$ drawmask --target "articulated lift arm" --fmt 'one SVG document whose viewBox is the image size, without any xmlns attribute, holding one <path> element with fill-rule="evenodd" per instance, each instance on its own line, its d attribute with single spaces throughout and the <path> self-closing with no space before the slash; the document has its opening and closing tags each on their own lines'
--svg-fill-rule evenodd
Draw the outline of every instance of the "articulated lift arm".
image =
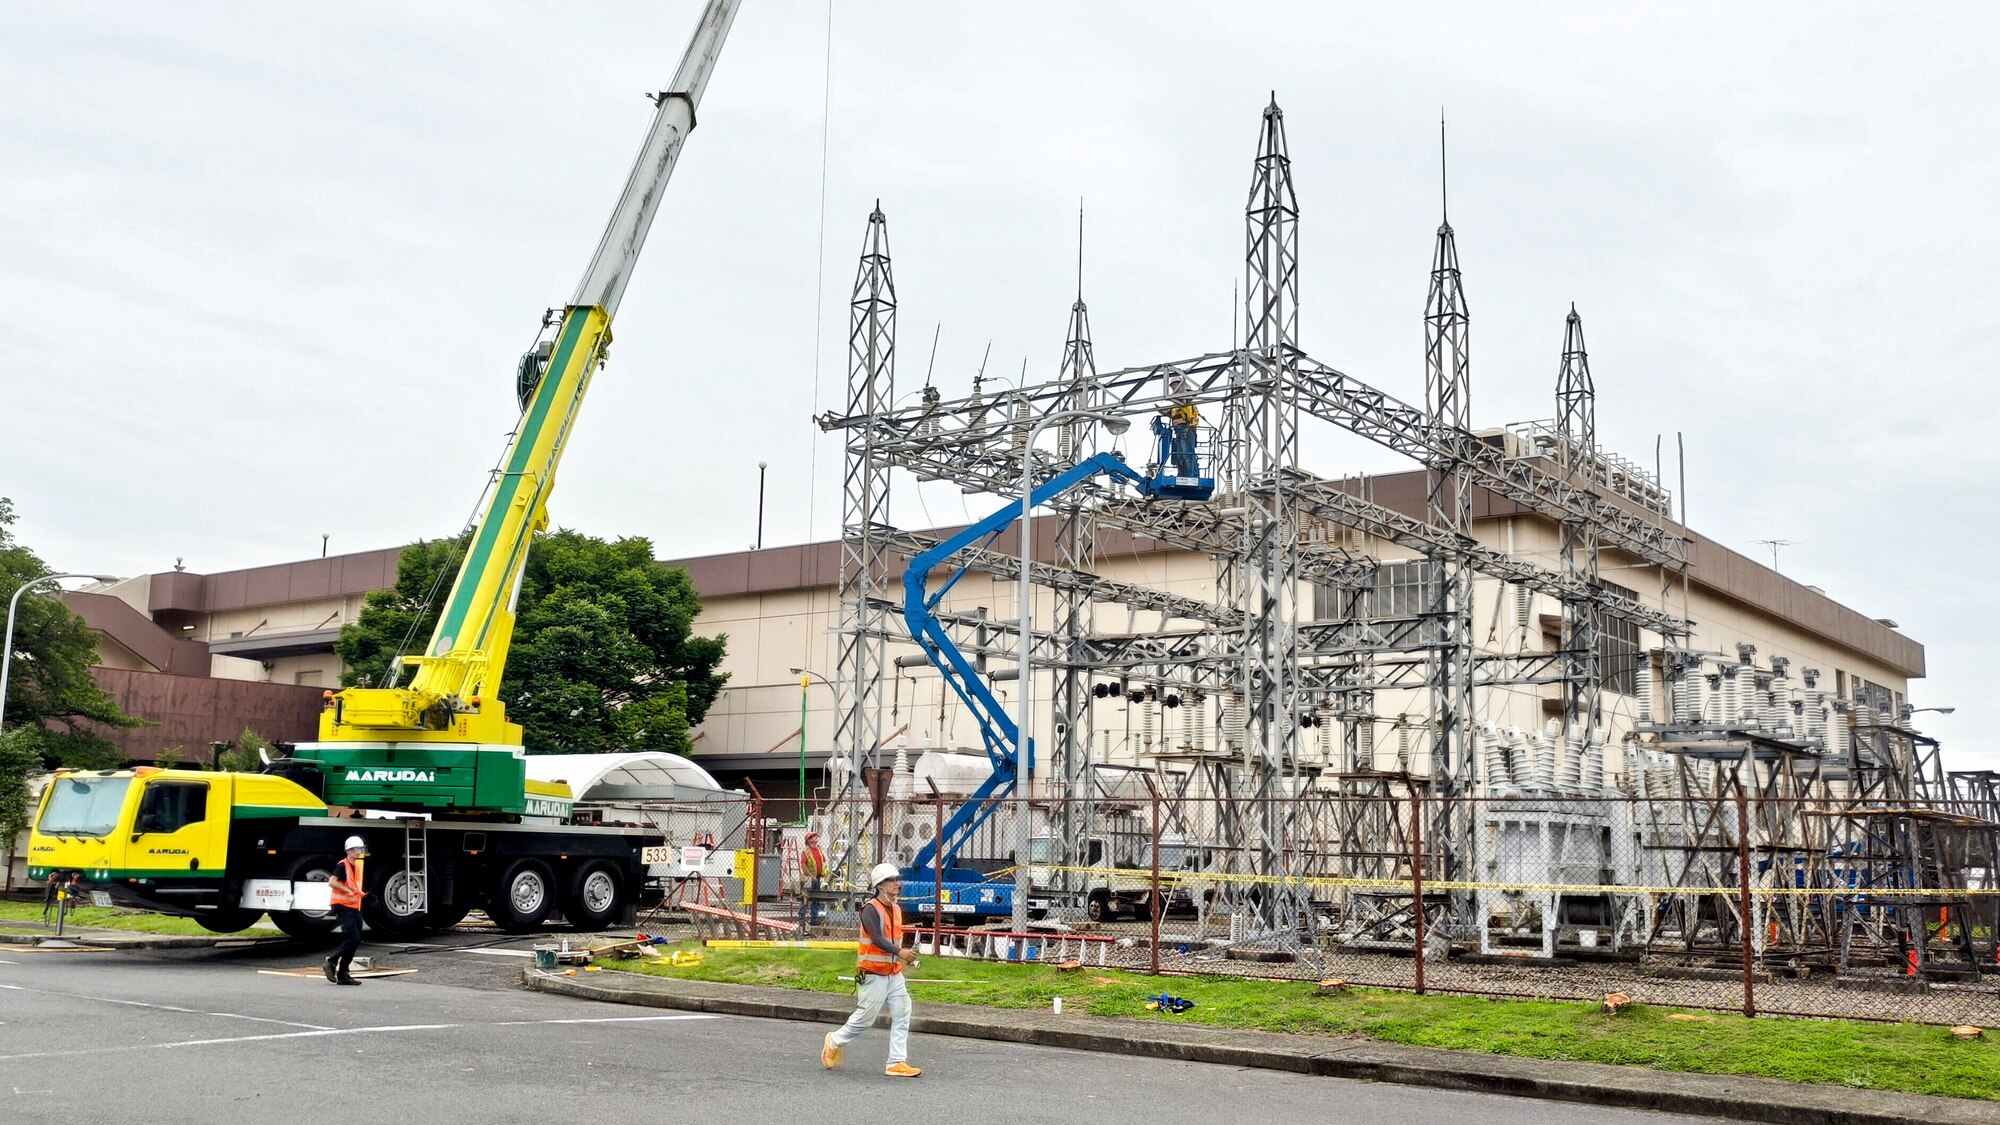
<svg viewBox="0 0 2000 1125">
<path fill-rule="evenodd" d="M 417 669 L 407 687 L 351 688 L 338 693 L 321 721 L 323 742 L 437 741 L 519 746 L 521 728 L 505 721 L 504 707 L 496 698 L 512 634 L 522 571 L 533 535 L 547 526 L 546 502 L 590 379 L 605 359 L 611 324 L 686 137 L 695 125 L 695 112 L 737 8 L 737 0 L 710 0 L 669 89 L 655 97 L 656 113 L 604 235 L 578 288 L 563 312 L 545 317 L 545 337 L 522 361 L 515 383 L 523 411 L 436 627 L 423 654 L 404 658 Z"/>
<path fill-rule="evenodd" d="M 945 823 L 942 833 L 911 860 L 911 877 L 927 880 L 942 851 L 943 867 L 953 867 L 960 848 L 1014 788 L 1021 762 L 1033 763 L 1033 743 L 1022 749 L 1019 727 L 933 614 L 937 606 L 967 570 L 962 565 L 933 593 L 928 592 L 928 574 L 963 549 L 1003 532 L 1022 518 L 1022 504 L 1017 500 L 911 560 L 904 574 L 906 624 L 911 635 L 976 720 L 993 772 Z M 1099 453 L 1074 465 L 1033 489 L 1028 500 L 1032 509 L 1102 474 L 1132 482 L 1144 496 L 1204 500 L 1207 494 L 1195 495 L 1174 476 L 1150 477 L 1134 469 L 1113 453 Z"/>
</svg>

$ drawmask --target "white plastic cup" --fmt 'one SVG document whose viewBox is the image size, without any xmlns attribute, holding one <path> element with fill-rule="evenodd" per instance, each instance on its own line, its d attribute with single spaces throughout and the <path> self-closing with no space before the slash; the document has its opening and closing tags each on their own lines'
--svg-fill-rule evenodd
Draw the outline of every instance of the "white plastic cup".
<svg viewBox="0 0 2000 1125">
<path fill-rule="evenodd" d="M 1063 1000 L 1061 996 L 1057 996 L 1053 998 L 1052 1007 L 1053 1014 L 1061 1015 L 1063 1006 Z"/>
</svg>

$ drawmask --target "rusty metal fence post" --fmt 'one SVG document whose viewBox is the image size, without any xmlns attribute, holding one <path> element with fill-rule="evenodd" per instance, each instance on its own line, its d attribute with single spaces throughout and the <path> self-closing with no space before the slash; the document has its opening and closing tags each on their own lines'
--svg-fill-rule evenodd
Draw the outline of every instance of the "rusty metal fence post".
<svg viewBox="0 0 2000 1125">
<path fill-rule="evenodd" d="M 1411 878 L 1413 898 L 1415 990 L 1418 995 L 1425 994 L 1425 932 L 1426 914 L 1423 895 L 1423 800 L 1420 792 L 1413 783 L 1411 789 Z"/>
<path fill-rule="evenodd" d="M 1740 934 L 1742 950 L 1743 1014 L 1753 1019 L 1756 1015 L 1754 984 L 1755 935 L 1756 925 L 1753 913 L 1749 844 L 1750 826 L 1747 800 L 1744 792 L 1739 784 L 1735 794 L 1738 834 Z"/>
<path fill-rule="evenodd" d="M 753 797 L 749 806 L 750 821 L 746 833 L 750 838 L 752 850 L 752 861 L 747 882 L 747 894 L 749 913 L 749 936 L 754 940 L 758 927 L 759 871 L 761 864 L 764 830 L 761 798 Z"/>
<path fill-rule="evenodd" d="M 1160 955 L 1161 923 L 1166 904 L 1161 894 L 1160 861 L 1161 837 L 1161 799 L 1157 788 L 1153 787 L 1149 776 L 1147 782 L 1152 791 L 1152 825 L 1150 903 L 1151 938 L 1150 945 L 1150 972 L 1156 976 L 1160 970 Z"/>
</svg>

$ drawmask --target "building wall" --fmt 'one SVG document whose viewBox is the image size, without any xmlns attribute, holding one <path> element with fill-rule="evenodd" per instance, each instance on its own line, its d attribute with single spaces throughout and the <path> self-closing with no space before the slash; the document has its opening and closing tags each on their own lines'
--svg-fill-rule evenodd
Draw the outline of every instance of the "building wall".
<svg viewBox="0 0 2000 1125">
<path fill-rule="evenodd" d="M 146 721 L 147 725 L 123 730 L 99 729 L 128 759 L 154 761 L 162 749 L 179 749 L 187 760 L 208 760 L 211 743 L 235 741 L 246 727 L 274 741 L 300 741 L 315 738 L 322 702 L 320 689 L 99 667 L 92 669 L 93 678 L 116 698 L 127 713 Z"/>
<path fill-rule="evenodd" d="M 697 754 L 770 755 L 774 763 L 798 753 L 800 687 L 788 668 L 801 665 L 831 679 L 837 672 L 839 614 L 835 589 L 825 584 L 808 590 L 705 594 L 697 631 L 728 633 L 728 686 L 698 733 Z M 1792 661 L 1795 676 L 1806 667 L 1822 671 L 1822 691 L 1857 675 L 1905 694 L 1911 669 L 1840 644 L 1769 610 L 1748 605 L 1703 582 L 1676 583 L 1662 601 L 1660 571 L 1608 551 L 1603 553 L 1601 578 L 1633 590 L 1641 602 L 1694 620 L 1693 645 L 1734 658 L 1738 643 L 1755 644 L 1760 665 L 1779 655 Z M 896 657 L 919 653 L 913 644 L 892 642 L 885 646 L 893 680 L 882 685 L 880 726 L 890 746 L 978 745 L 978 729 L 930 666 L 895 669 Z M 1487 651 L 1546 653 L 1559 650 L 1560 602 L 1540 594 L 1529 598 L 1524 629 L 1512 588 L 1482 577 L 1474 584 L 1473 641 Z M 1216 573 L 1212 559 L 1191 553 L 1145 548 L 1128 542 L 1123 550 L 1100 552 L 1097 572 L 1109 580 L 1149 586 L 1203 601 L 1215 599 Z M 1560 685 L 1522 685 L 1481 691 L 1474 720 L 1531 730 L 1560 715 Z M 1475 535 L 1483 544 L 1555 569 L 1560 545 L 1553 526 L 1535 517 L 1508 514 L 1477 521 Z M 1146 707 L 1114 698 L 1093 702 L 1094 753 L 1116 762 L 1140 761 Z M 958 581 L 943 606 L 966 613 L 983 607 L 996 622 L 1019 618 L 1016 584 L 973 573 Z M 1383 690 L 1375 698 L 1377 766 L 1394 769 L 1397 716 L 1424 717 L 1430 708 L 1424 692 Z M 832 690 L 815 679 L 806 693 L 806 749 L 813 754 L 830 751 L 835 717 Z M 1107 634 L 1199 628 L 1189 621 L 1161 622 L 1158 615 L 1098 604 L 1091 613 L 1096 631 Z M 1606 692 L 1607 741 L 1615 747 L 1633 725 L 1638 705 L 1626 694 Z M 1916 670 L 1921 671 L 1921 648 L 1869 621 L 1876 651 L 1916 651 Z M 1050 677 L 1044 672 L 1035 679 L 1036 731 L 1050 730 Z M 1160 740 L 1178 739 L 1180 719 L 1156 708 L 1151 718 Z M 1050 592 L 1036 591 L 1035 621 L 1046 624 L 1054 607 Z M 1369 552 L 1389 560 L 1410 558 L 1408 551 L 1376 544 Z M 1016 684 L 1007 680 L 991 686 L 1011 709 Z M 1641 650 L 1662 648 L 1661 637 L 1641 631 Z M 988 661 L 995 668 L 1013 667 L 1011 648 Z M 1421 773 L 1431 766 L 1421 749 L 1410 765 Z M 1614 776 L 1622 767 L 1622 754 L 1612 753 L 1608 767 Z M 1218 716 L 1213 703 L 1204 715 L 1211 729 Z M 900 631 L 900 618 L 891 614 L 890 629 Z"/>
</svg>

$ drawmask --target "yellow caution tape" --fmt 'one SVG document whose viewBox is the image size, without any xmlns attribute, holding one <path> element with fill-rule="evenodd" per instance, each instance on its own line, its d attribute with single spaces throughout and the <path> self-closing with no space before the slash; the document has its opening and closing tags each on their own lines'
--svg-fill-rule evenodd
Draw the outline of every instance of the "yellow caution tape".
<svg viewBox="0 0 2000 1125">
<path fill-rule="evenodd" d="M 1735 897 L 1742 893 L 1740 886 L 1725 885 L 1705 887 L 1542 883 L 1431 879 L 1422 880 L 1424 890 L 1492 892 L 1677 896 L 1725 895 Z M 1409 879 L 1290 875 L 1278 876 L 1237 873 L 1173 873 L 1162 871 L 1159 876 L 1160 888 L 1201 887 L 1218 883 L 1360 889 L 1410 892 L 1414 883 Z M 1851 900 L 1922 897 L 1952 899 L 2000 896 L 2000 888 L 1763 887 L 1753 884 L 1750 888 L 1752 897 L 1834 897 Z M 1145 869 L 1111 869 L 1075 866 L 1036 865 L 1037 870 L 1083 874 L 1103 880 L 1106 876 L 1138 884 L 1150 882 L 1150 872 Z"/>
</svg>

